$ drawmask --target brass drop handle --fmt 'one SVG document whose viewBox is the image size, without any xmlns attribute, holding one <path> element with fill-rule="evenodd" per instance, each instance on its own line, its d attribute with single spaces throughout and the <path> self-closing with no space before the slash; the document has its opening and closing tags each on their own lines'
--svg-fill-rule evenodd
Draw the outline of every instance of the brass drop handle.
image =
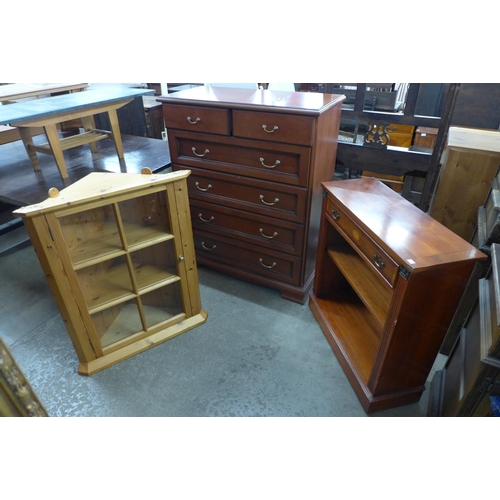
<svg viewBox="0 0 500 500">
<path fill-rule="evenodd" d="M 198 117 L 193 121 L 189 115 L 187 118 L 188 123 L 194 124 L 198 123 L 201 119 Z"/>
<path fill-rule="evenodd" d="M 385 267 L 385 262 L 382 258 L 378 253 L 375 253 L 374 256 L 374 261 L 376 266 L 381 269 Z"/>
<path fill-rule="evenodd" d="M 266 124 L 262 125 L 263 130 L 268 133 L 272 133 L 277 130 L 278 130 L 278 126 L 274 126 L 272 130 L 268 130 L 266 125 L 264 125 Z"/>
<path fill-rule="evenodd" d="M 196 148 L 194 147 L 192 147 L 192 151 L 196 156 L 201 157 L 203 157 L 210 152 L 209 151 L 208 149 L 205 149 L 204 153 L 200 154 L 199 155 L 196 151 Z"/>
<path fill-rule="evenodd" d="M 216 247 L 215 243 L 212 247 L 213 248 L 209 248 L 204 244 L 206 243 L 202 241 L 201 244 L 204 249 L 209 251 L 213 251 Z"/>
<path fill-rule="evenodd" d="M 201 188 L 198 182 L 195 182 L 195 184 L 196 188 L 200 190 L 201 191 L 205 191 L 203 192 L 207 191 L 213 187 L 211 184 L 208 184 L 207 188 Z"/>
<path fill-rule="evenodd" d="M 262 236 L 268 239 L 272 239 L 279 235 L 278 234 L 276 231 L 275 233 L 271 236 L 266 235 L 261 227 L 260 229 L 259 227 L 259 231 Z"/>
<path fill-rule="evenodd" d="M 203 222 L 208 223 L 214 220 L 214 218 L 212 215 L 209 220 L 204 219 L 201 213 L 198 214 L 199 219 Z"/>
<path fill-rule="evenodd" d="M 264 158 L 261 158 L 259 159 L 261 163 L 264 167 L 271 169 L 274 168 L 280 164 L 281 163 L 280 160 L 276 160 L 275 164 L 273 165 L 266 165 L 264 162 Z"/>
<path fill-rule="evenodd" d="M 260 257 L 259 261 L 262 266 L 266 268 L 271 269 L 276 266 L 276 262 L 273 262 L 273 264 L 269 266 L 269 265 L 264 264 L 262 257 L 261 259 Z"/>
<path fill-rule="evenodd" d="M 336 209 L 332 209 L 332 217 L 335 221 L 336 220 L 340 219 L 340 214 Z"/>
<path fill-rule="evenodd" d="M 266 202 L 263 195 L 260 195 L 260 200 L 265 204 L 271 206 L 279 202 L 279 198 L 274 198 L 276 199 L 272 202 Z"/>
</svg>

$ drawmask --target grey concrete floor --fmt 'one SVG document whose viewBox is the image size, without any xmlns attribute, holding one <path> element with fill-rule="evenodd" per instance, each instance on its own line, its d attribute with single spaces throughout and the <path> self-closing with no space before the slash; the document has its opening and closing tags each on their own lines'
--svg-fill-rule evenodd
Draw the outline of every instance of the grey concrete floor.
<svg viewBox="0 0 500 500">
<path fill-rule="evenodd" d="M 209 313 L 205 324 L 89 377 L 77 374 L 78 360 L 32 246 L 23 227 L 0 236 L 0 335 L 51 417 L 367 417 L 425 417 L 428 391 L 424 393 L 419 403 L 366 415 L 307 304 L 299 305 L 282 299 L 276 290 L 244 282 L 203 267 L 199 268 L 200 288 L 203 308 Z"/>
</svg>

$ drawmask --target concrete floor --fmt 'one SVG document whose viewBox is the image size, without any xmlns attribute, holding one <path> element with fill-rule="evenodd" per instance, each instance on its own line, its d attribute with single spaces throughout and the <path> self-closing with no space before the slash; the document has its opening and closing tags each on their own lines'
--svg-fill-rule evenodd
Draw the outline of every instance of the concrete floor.
<svg viewBox="0 0 500 500">
<path fill-rule="evenodd" d="M 282 299 L 277 291 L 231 278 L 201 266 L 199 272 L 202 305 L 209 315 L 205 324 L 87 378 L 77 373 L 77 358 L 24 226 L 0 236 L 0 334 L 50 416 L 101 417 L 223 417 L 271 416 L 290 417 L 367 417 L 307 304 L 299 305 Z M 419 403 L 371 414 L 372 417 L 420 417 L 426 414 L 428 390 Z M 435 369 L 442 364 L 438 358 Z"/>
</svg>

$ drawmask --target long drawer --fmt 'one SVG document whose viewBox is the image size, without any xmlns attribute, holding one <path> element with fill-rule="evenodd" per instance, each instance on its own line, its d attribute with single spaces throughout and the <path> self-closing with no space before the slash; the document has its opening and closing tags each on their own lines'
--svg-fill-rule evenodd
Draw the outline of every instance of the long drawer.
<svg viewBox="0 0 500 500">
<path fill-rule="evenodd" d="M 296 255 L 301 255 L 303 251 L 304 235 L 304 225 L 279 219 L 263 216 L 256 217 L 254 214 L 234 209 L 203 202 L 198 200 L 191 200 L 190 205 L 192 225 L 194 230 L 200 229 L 229 237 L 233 237 L 245 242 L 262 246 L 266 248 Z"/>
<path fill-rule="evenodd" d="M 327 215 L 332 223 L 341 229 L 347 239 L 353 243 L 353 247 L 371 264 L 371 269 L 388 283 L 392 287 L 394 286 L 397 276 L 399 268 L 398 264 L 378 245 L 356 224 L 344 213 L 342 209 L 328 197 L 327 206 Z"/>
<path fill-rule="evenodd" d="M 310 116 L 301 116 L 286 114 L 234 110 L 232 114 L 233 122 L 233 136 L 238 137 L 256 139 L 274 142 L 278 142 L 310 146 L 313 142 L 314 124 L 314 117 Z"/>
<path fill-rule="evenodd" d="M 170 151 L 172 162 L 194 167 L 203 168 L 277 182 L 307 187 L 308 181 L 311 148 L 287 144 L 270 144 L 266 142 L 228 137 L 212 136 L 208 134 L 199 134 L 175 130 L 169 131 L 169 137 L 174 145 Z"/>
<path fill-rule="evenodd" d="M 300 285 L 301 265 L 301 258 L 253 245 L 249 245 L 244 242 L 207 232 L 196 230 L 194 234 L 195 249 L 198 256 L 223 263 L 232 266 L 236 269 L 240 268 L 255 274 L 294 285 Z"/>
<path fill-rule="evenodd" d="M 307 189 L 292 186 L 216 172 L 205 171 L 201 169 L 191 168 L 191 174 L 187 179 L 190 199 L 195 199 L 268 216 L 300 223 L 304 223 L 306 216 Z M 185 169 L 185 166 L 173 165 L 174 170 Z"/>
<path fill-rule="evenodd" d="M 163 104 L 163 110 L 165 126 L 169 129 L 179 129 L 192 131 L 225 135 L 230 135 L 230 111 L 226 109 L 222 109 L 197 106 Z"/>
</svg>

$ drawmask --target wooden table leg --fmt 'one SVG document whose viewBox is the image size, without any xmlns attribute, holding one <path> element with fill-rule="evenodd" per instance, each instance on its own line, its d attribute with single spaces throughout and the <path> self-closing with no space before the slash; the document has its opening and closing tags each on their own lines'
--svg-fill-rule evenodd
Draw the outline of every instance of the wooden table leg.
<svg viewBox="0 0 500 500">
<path fill-rule="evenodd" d="M 57 129 L 56 124 L 51 124 L 49 125 L 45 125 L 44 128 L 48 141 L 51 150 L 59 170 L 62 178 L 64 179 L 68 177 L 68 175 L 62 148 L 61 147 L 60 141 Z"/>
<path fill-rule="evenodd" d="M 31 149 L 29 145 L 33 144 L 33 140 L 31 132 L 29 127 L 19 127 L 18 129 L 27 153 L 35 171 L 40 171 L 41 169 L 39 161 L 36 152 Z"/>
<path fill-rule="evenodd" d="M 124 158 L 124 154 L 120 131 L 118 118 L 117 114 L 116 109 L 109 109 L 108 112 L 109 119 L 114 142 L 117 152 L 119 158 Z"/>
<path fill-rule="evenodd" d="M 91 131 L 91 130 L 95 129 L 95 123 L 93 117 L 94 116 L 87 116 L 81 118 L 84 130 L 87 132 Z M 90 142 L 89 145 L 92 152 L 96 154 L 97 150 L 95 142 Z"/>
</svg>

